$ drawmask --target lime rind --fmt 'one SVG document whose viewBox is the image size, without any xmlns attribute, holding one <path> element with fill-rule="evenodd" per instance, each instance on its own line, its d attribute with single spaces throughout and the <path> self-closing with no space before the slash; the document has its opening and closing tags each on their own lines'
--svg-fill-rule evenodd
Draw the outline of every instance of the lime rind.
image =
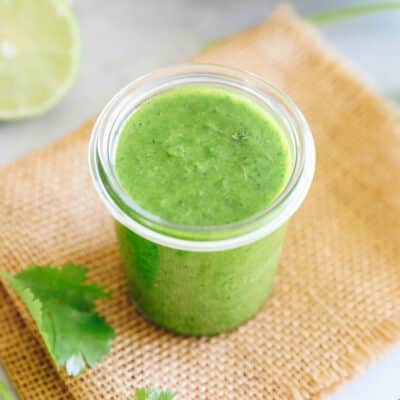
<svg viewBox="0 0 400 400">
<path fill-rule="evenodd" d="M 42 102 L 32 105 L 22 102 L 12 107 L 0 108 L 0 121 L 12 121 L 39 116 L 47 112 L 51 109 L 62 99 L 72 86 L 77 78 L 79 69 L 81 54 L 81 38 L 79 26 L 76 18 L 66 0 L 47 0 L 48 3 L 53 6 L 56 13 L 65 19 L 71 45 L 67 52 L 60 51 L 60 54 L 66 56 L 64 62 L 68 62 L 68 72 L 66 78 L 60 83 L 51 85 L 51 78 L 48 82 L 52 87 L 47 98 Z M 39 47 L 37 50 L 39 57 L 41 49 Z M 49 52 L 48 48 L 44 52 Z M 0 84 L 0 91 L 2 89 Z M 0 75 L 1 78 L 1 70 Z"/>
</svg>

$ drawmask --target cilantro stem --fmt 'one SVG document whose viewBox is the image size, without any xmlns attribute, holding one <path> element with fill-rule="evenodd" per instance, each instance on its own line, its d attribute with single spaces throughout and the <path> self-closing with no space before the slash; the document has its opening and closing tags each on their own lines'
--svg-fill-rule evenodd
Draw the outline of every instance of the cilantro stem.
<svg viewBox="0 0 400 400">
<path fill-rule="evenodd" d="M 322 26 L 341 21 L 349 18 L 362 16 L 368 14 L 379 12 L 383 12 L 393 10 L 400 10 L 400 1 L 394 1 L 396 2 L 374 3 L 351 7 L 347 7 L 327 12 L 315 14 L 308 17 L 305 19 L 317 26 Z"/>
<path fill-rule="evenodd" d="M 10 392 L 5 384 L 6 383 L 4 383 L 0 381 L 0 399 L 3 400 L 13 400 L 13 397 L 12 397 Z"/>
</svg>

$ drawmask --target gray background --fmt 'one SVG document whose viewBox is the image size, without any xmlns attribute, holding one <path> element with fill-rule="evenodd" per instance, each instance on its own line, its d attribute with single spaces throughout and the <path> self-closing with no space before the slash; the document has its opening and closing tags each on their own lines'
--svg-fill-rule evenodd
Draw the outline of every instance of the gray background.
<svg viewBox="0 0 400 400">
<path fill-rule="evenodd" d="M 10 123 L 0 123 L 0 165 L 4 165 L 21 156 L 52 141 L 73 129 L 98 112 L 117 90 L 141 74 L 158 67 L 180 62 L 195 54 L 209 41 L 240 31 L 265 19 L 271 12 L 277 1 L 259 0 L 77 0 L 71 2 L 79 20 L 83 39 L 82 63 L 78 80 L 71 91 L 60 104 L 46 115 L 32 120 Z M 383 94 L 400 99 L 400 12 L 390 12 L 341 23 L 320 29 L 327 42 L 354 64 L 363 75 Z M 400 400 L 400 344 L 356 379 L 352 381 L 331 398 L 335 400 Z M 362 1 L 334 0 L 330 1 L 312 0 L 290 1 L 301 15 L 307 15 L 345 5 L 353 5 L 366 3 Z"/>
</svg>

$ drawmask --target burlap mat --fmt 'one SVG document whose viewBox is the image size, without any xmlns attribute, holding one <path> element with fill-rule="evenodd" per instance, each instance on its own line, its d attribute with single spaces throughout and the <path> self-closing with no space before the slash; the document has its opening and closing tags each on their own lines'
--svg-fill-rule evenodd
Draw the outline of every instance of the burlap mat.
<svg viewBox="0 0 400 400">
<path fill-rule="evenodd" d="M 89 265 L 92 280 L 110 285 L 115 294 L 112 299 L 101 303 L 100 310 L 115 327 L 117 334 L 112 354 L 94 370 L 90 370 L 78 378 L 57 377 L 38 341 L 30 335 L 35 331 L 31 321 L 10 291 L 1 294 L 2 308 L 0 357 L 8 368 L 23 398 L 31 400 L 63 399 L 126 400 L 137 385 L 174 389 L 183 400 L 316 399 L 351 377 L 400 336 L 400 138 L 400 122 L 384 101 L 372 93 L 322 45 L 314 32 L 286 9 L 280 9 L 270 21 L 239 35 L 201 56 L 196 60 L 232 65 L 256 72 L 288 92 L 304 112 L 311 126 L 316 140 L 318 159 L 315 181 L 308 199 L 291 224 L 277 282 L 272 297 L 258 316 L 235 332 L 211 338 L 182 338 L 162 331 L 144 321 L 128 301 L 125 281 L 122 274 L 111 219 L 94 192 L 87 169 L 87 143 L 92 123 L 88 124 L 59 142 L 8 167 L 0 173 L 0 265 L 14 273 L 30 263 L 62 263 L 69 260 Z M 10 295 L 19 312 L 8 301 Z"/>
</svg>

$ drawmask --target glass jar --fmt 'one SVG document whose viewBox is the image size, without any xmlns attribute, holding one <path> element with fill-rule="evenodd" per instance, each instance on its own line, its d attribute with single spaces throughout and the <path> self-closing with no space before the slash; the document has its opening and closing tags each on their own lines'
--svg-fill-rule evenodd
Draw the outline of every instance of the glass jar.
<svg viewBox="0 0 400 400">
<path fill-rule="evenodd" d="M 120 91 L 106 106 L 96 121 L 91 138 L 89 152 L 90 169 L 97 192 L 116 221 L 116 231 L 132 299 L 140 311 L 146 318 L 160 326 L 184 335 L 210 335 L 233 329 L 256 314 L 263 304 L 271 290 L 284 241 L 286 227 L 289 220 L 304 200 L 312 181 L 315 165 L 315 152 L 313 139 L 305 119 L 295 104 L 284 93 L 253 74 L 222 66 L 199 64 L 192 64 L 163 69 L 139 78 Z M 279 127 L 288 143 L 291 173 L 284 189 L 276 199 L 262 211 L 246 219 L 222 226 L 190 226 L 173 224 L 143 209 L 123 191 L 116 177 L 115 162 L 116 147 L 122 128 L 131 115 L 148 99 L 164 91 L 183 85 L 205 85 L 229 90 L 258 104 Z"/>
</svg>

